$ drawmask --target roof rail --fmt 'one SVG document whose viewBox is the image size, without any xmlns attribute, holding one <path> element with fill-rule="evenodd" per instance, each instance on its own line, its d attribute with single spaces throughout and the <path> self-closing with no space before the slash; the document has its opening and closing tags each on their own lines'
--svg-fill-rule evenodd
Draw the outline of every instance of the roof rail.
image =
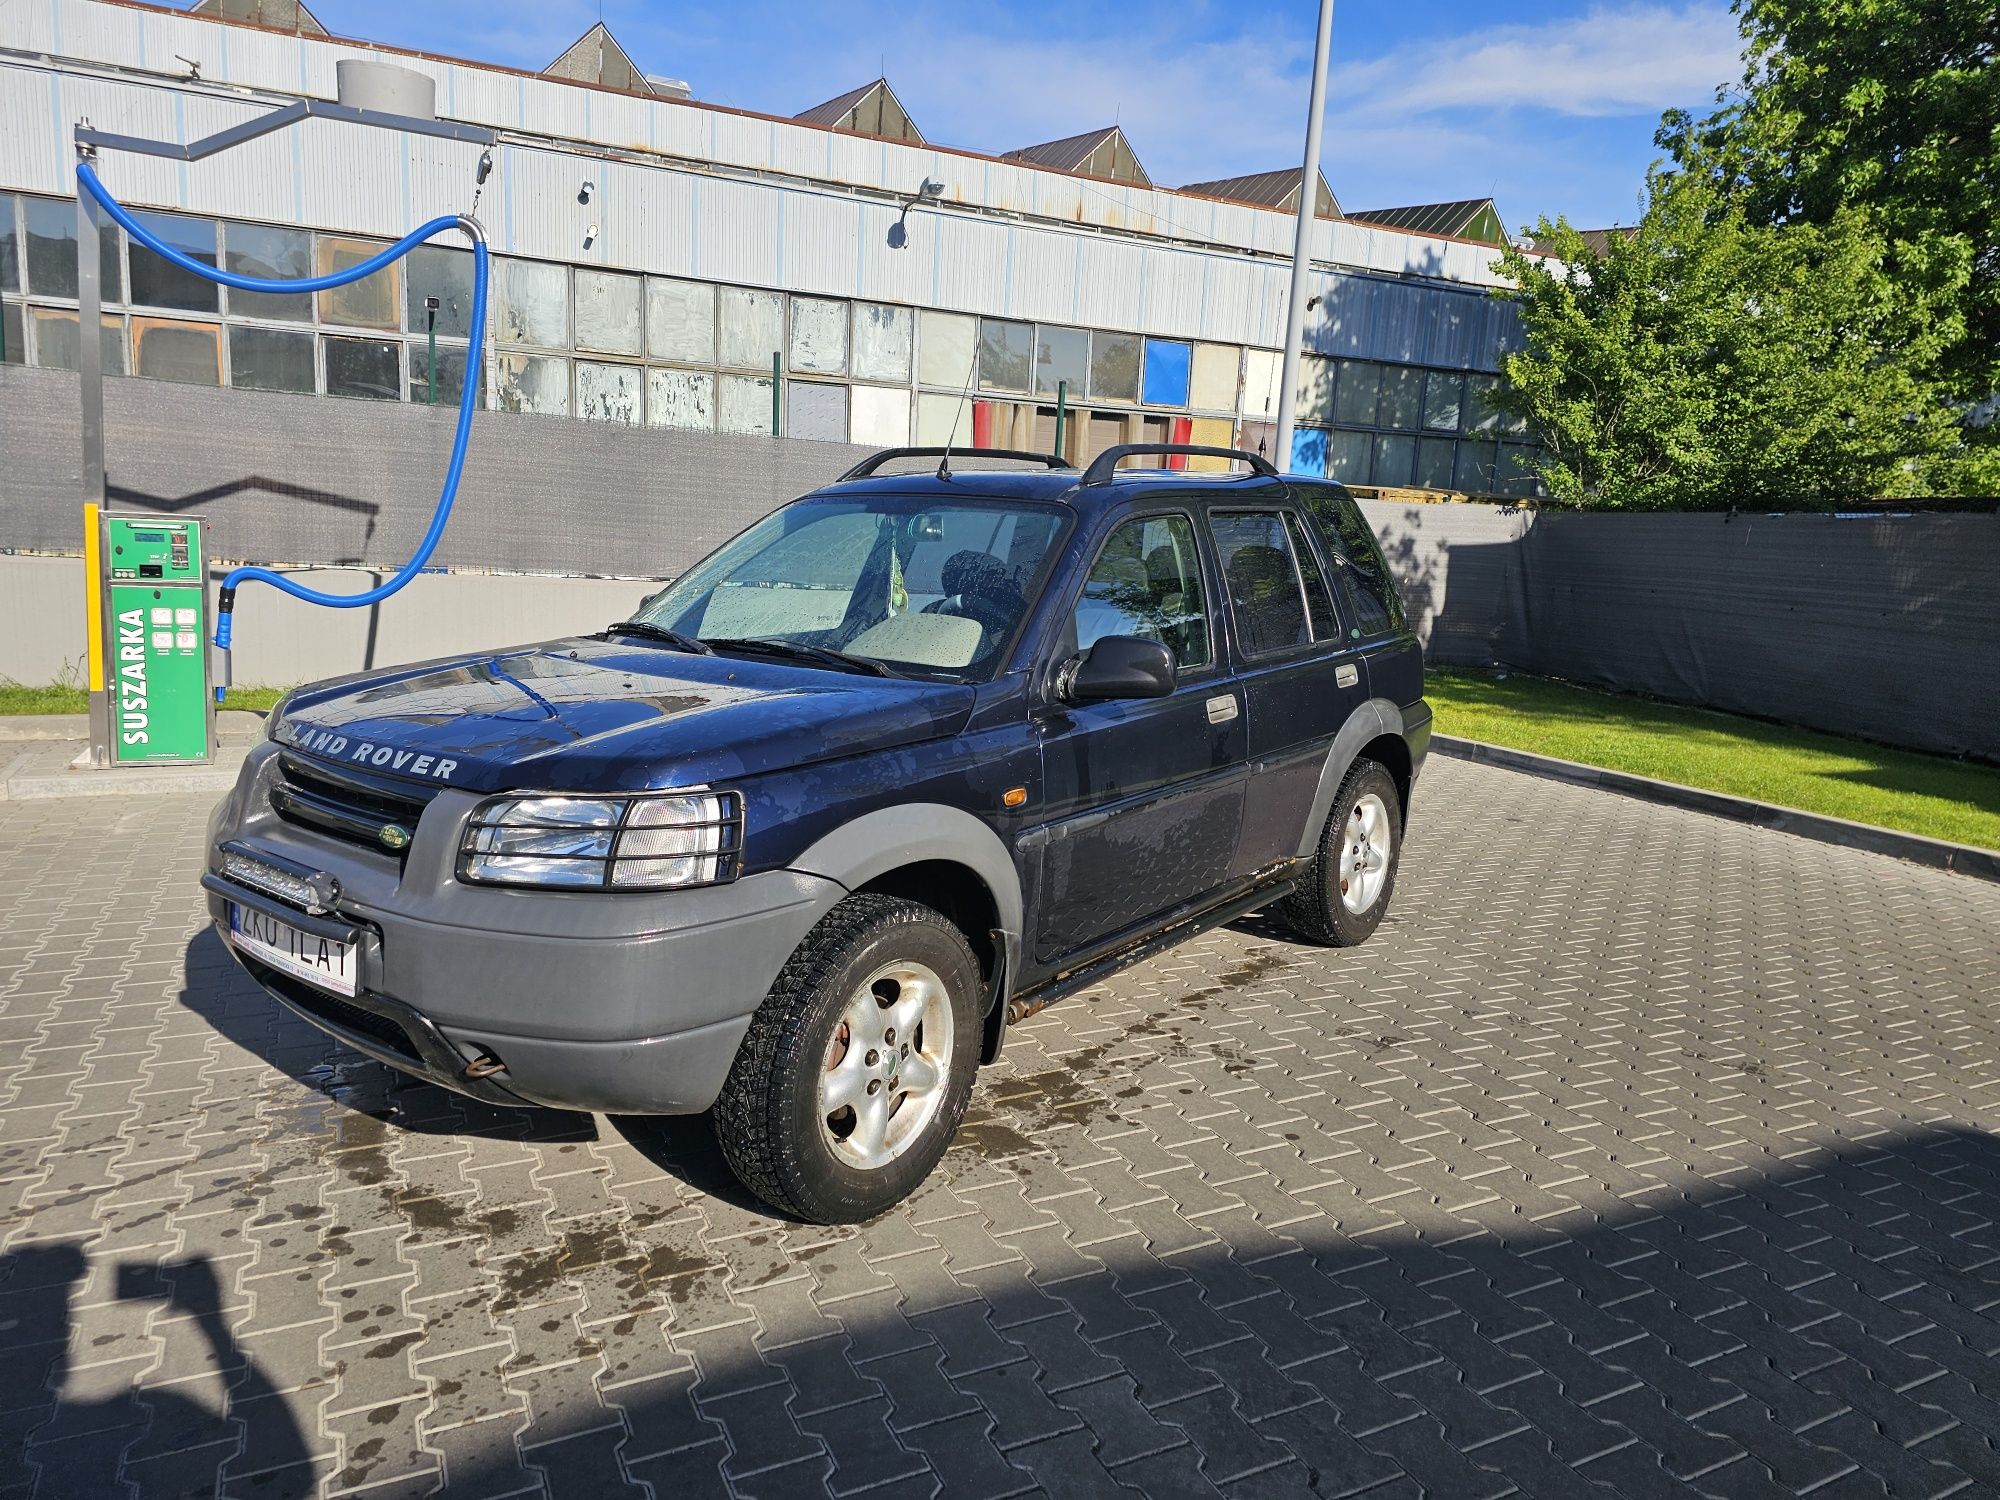
<svg viewBox="0 0 2000 1500">
<path fill-rule="evenodd" d="M 1042 464 L 1050 469 L 1068 469 L 1074 467 L 1069 461 L 1057 455 L 1020 450 L 1003 449 L 926 447 L 898 447 L 883 449 L 863 459 L 833 482 L 838 483 L 870 477 L 887 461 L 905 458 L 945 458 L 956 452 L 960 457 L 997 458 Z"/>
<path fill-rule="evenodd" d="M 1081 486 L 1088 487 L 1109 482 L 1121 461 L 1129 457 L 1145 455 L 1179 455 L 1226 458 L 1246 463 L 1259 475 L 1276 478 L 1278 470 L 1262 456 L 1231 448 L 1165 443 L 1115 445 L 1098 454 L 1092 461 L 1082 477 Z"/>
</svg>

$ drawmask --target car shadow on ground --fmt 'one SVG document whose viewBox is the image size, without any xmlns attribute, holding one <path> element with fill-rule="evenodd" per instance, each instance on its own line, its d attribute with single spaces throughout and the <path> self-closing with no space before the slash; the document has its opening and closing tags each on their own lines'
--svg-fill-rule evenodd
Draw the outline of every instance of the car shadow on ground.
<svg viewBox="0 0 2000 1500">
<path fill-rule="evenodd" d="M 187 944 L 182 1004 L 204 1018 L 235 1045 L 261 1058 L 302 1087 L 336 1105 L 397 1128 L 437 1135 L 462 1134 L 550 1146 L 600 1139 L 599 1119 L 587 1113 L 536 1107 L 512 1109 L 475 1100 L 388 1067 L 348 1048 L 268 995 L 238 965 L 219 936 L 211 929 L 199 933 Z M 705 1194 L 762 1214 L 771 1211 L 744 1190 L 726 1165 L 707 1116 L 678 1117 L 604 1116 L 611 1129 L 668 1175 Z"/>
<path fill-rule="evenodd" d="M 496 1106 L 458 1094 L 379 1063 L 347 1047 L 264 992 L 237 963 L 214 928 L 205 928 L 188 941 L 180 1003 L 200 1016 L 237 1047 L 259 1057 L 314 1094 L 397 1128 L 433 1134 L 463 1134 L 549 1144 L 597 1139 L 595 1118 L 582 1112 Z"/>
</svg>

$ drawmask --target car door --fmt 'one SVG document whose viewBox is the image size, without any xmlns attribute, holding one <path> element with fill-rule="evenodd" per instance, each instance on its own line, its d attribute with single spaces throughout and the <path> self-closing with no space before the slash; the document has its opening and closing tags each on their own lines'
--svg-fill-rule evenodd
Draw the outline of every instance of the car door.
<svg viewBox="0 0 2000 1500">
<path fill-rule="evenodd" d="M 1234 673 L 1247 721 L 1247 778 L 1243 827 L 1231 872 L 1245 877 L 1297 854 L 1328 749 L 1346 718 L 1368 698 L 1366 670 L 1339 617 L 1325 565 L 1299 515 L 1289 507 L 1260 506 L 1245 509 L 1213 508 L 1207 516 L 1230 610 Z"/>
<path fill-rule="evenodd" d="M 1175 655 L 1179 683 L 1164 698 L 1067 705 L 1052 694 L 1035 715 L 1042 746 L 1045 822 L 1029 832 L 1037 867 L 1033 952 L 1038 962 L 1057 962 L 1222 886 L 1232 868 L 1243 802 L 1246 743 L 1240 705 L 1224 671 L 1213 611 L 1213 570 L 1191 512 L 1173 510 L 1129 516 L 1106 535 L 1060 629 L 1054 660 L 1064 660 L 1109 635 L 1132 635 L 1163 642 Z"/>
</svg>

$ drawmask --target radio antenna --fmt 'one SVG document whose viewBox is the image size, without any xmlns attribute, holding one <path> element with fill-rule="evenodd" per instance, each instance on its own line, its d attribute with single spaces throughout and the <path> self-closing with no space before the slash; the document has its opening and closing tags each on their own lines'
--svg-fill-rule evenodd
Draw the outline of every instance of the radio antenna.
<svg viewBox="0 0 2000 1500">
<path fill-rule="evenodd" d="M 976 373 L 977 362 L 975 350 L 974 360 L 968 371 L 968 377 L 955 413 L 953 423 L 936 475 L 939 480 L 949 481 L 952 476 L 949 467 L 950 453 L 955 442 L 957 428 Z"/>
</svg>

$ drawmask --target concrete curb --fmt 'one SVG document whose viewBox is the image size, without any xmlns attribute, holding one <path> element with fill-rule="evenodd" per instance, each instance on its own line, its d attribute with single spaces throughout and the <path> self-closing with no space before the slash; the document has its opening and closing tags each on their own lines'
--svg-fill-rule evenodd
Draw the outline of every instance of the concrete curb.
<svg viewBox="0 0 2000 1500">
<path fill-rule="evenodd" d="M 1882 854 L 2000 884 L 2000 852 L 1966 846 L 1626 773 L 1456 737 L 1433 734 L 1430 747 L 1439 753 L 1579 785 L 1595 787 L 1661 804 L 1702 812 L 1822 842 Z"/>
<path fill-rule="evenodd" d="M 0 802 L 69 798 L 156 795 L 196 792 L 219 796 L 233 786 L 249 746 L 239 743 L 220 746 L 215 761 L 206 766 L 75 769 L 70 762 L 86 748 L 82 741 L 21 741 L 19 754 L 0 753 Z"/>
<path fill-rule="evenodd" d="M 89 716 L 78 714 L 53 715 L 0 715 L 0 742 L 89 741 Z M 253 743 L 263 737 L 264 714 L 242 710 L 219 710 L 216 715 L 217 737 L 220 742 L 244 741 Z"/>
</svg>

